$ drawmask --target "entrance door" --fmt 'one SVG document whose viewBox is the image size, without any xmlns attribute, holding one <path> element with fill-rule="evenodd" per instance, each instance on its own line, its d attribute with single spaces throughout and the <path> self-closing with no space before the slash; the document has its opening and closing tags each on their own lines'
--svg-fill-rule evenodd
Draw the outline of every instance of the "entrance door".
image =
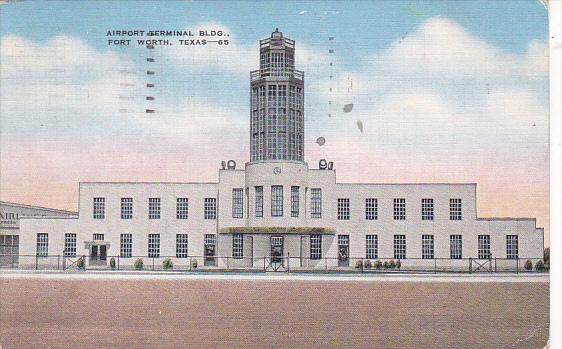
<svg viewBox="0 0 562 349">
<path fill-rule="evenodd" d="M 100 261 L 106 261 L 107 257 L 107 246 L 105 245 L 101 245 L 99 248 L 100 254 L 100 258 L 99 256 Z"/>
<path fill-rule="evenodd" d="M 338 238 L 338 266 L 341 267 L 345 267 L 349 266 L 349 235 L 339 235 Z"/>
<path fill-rule="evenodd" d="M 214 266 L 216 265 L 216 261 L 215 257 L 216 253 L 216 235 L 214 234 L 205 234 L 204 239 L 204 265 L 207 266 Z"/>
<path fill-rule="evenodd" d="M 97 245 L 93 245 L 91 246 L 90 259 L 91 261 L 95 261 L 98 260 L 98 247 Z"/>
<path fill-rule="evenodd" d="M 284 240 L 283 236 L 272 236 L 271 239 L 271 259 L 272 263 L 283 263 L 284 244 Z"/>
</svg>

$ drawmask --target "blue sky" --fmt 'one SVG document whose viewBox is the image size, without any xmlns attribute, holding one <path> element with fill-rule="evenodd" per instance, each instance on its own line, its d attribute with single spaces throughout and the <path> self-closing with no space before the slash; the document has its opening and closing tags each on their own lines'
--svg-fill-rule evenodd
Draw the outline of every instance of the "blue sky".
<svg viewBox="0 0 562 349">
<path fill-rule="evenodd" d="M 249 138 L 249 71 L 257 68 L 257 42 L 269 35 L 277 27 L 296 43 L 297 68 L 305 71 L 305 158 L 313 167 L 319 158 L 334 160 L 340 182 L 479 182 L 479 213 L 483 216 L 538 216 L 540 226 L 548 225 L 548 87 L 547 12 L 539 1 L 393 1 L 228 2 L 224 1 L 192 2 L 168 1 L 11 2 L 0 5 L 0 21 L 2 89 L 0 93 L 2 172 L 0 194 L 3 200 L 75 209 L 77 181 L 206 181 L 216 179 L 218 163 L 225 159 L 248 160 Z M 147 92 L 145 48 L 108 48 L 105 35 L 108 30 L 171 30 L 202 28 L 227 30 L 232 44 L 227 48 L 162 47 L 155 50 L 159 60 L 152 80 L 158 87 Z M 342 106 L 354 102 L 353 113 L 343 114 Z M 142 113 L 147 106 L 157 109 L 156 115 Z M 315 143 L 319 136 L 327 138 L 324 147 Z M 156 97 L 155 102 L 145 102 L 148 92 Z M 357 122 L 365 126 L 360 132 Z"/>
</svg>

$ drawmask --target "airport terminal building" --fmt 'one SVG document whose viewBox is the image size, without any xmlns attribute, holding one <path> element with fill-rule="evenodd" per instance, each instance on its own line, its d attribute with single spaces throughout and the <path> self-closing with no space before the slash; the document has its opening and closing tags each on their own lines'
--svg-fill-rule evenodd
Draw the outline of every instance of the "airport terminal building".
<svg viewBox="0 0 562 349">
<path fill-rule="evenodd" d="M 295 69 L 295 43 L 277 30 L 268 38 L 260 41 L 260 69 L 251 72 L 250 161 L 240 170 L 232 160 L 221 163 L 218 182 L 200 183 L 120 183 L 92 182 L 80 183 L 78 216 L 52 217 L 22 217 L 20 227 L 20 254 L 34 255 L 40 261 L 50 255 L 61 255 L 72 259 L 85 255 L 88 265 L 106 266 L 112 256 L 122 265 L 132 265 L 137 258 L 155 261 L 160 266 L 164 257 L 172 258 L 175 266 L 192 266 L 195 259 L 199 268 L 332 268 L 355 268 L 355 261 L 400 260 L 402 265 L 433 266 L 439 260 L 440 265 L 464 266 L 468 258 L 481 264 L 493 258 L 508 261 L 543 257 L 543 228 L 537 228 L 534 218 L 477 218 L 476 183 L 364 184 L 338 183 L 332 164 L 320 159 L 317 168 L 311 168 L 304 159 L 304 73 Z"/>
</svg>

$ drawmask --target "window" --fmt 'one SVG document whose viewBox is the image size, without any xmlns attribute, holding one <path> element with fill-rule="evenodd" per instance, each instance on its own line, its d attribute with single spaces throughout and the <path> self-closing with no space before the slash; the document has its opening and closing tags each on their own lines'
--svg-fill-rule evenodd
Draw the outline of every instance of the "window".
<svg viewBox="0 0 562 349">
<path fill-rule="evenodd" d="M 369 259 L 377 259 L 378 257 L 378 236 L 376 235 L 366 235 L 366 258 Z"/>
<path fill-rule="evenodd" d="M 491 257 L 490 244 L 490 236 L 488 235 L 479 235 L 478 238 L 478 258 L 481 259 L 490 259 Z"/>
<path fill-rule="evenodd" d="M 350 218 L 350 200 L 348 199 L 338 199 L 337 204 L 337 216 L 338 220 L 349 220 Z"/>
<path fill-rule="evenodd" d="M 318 234 L 314 234 L 310 236 L 310 259 L 316 260 L 321 259 L 322 253 L 322 236 Z"/>
<path fill-rule="evenodd" d="M 208 220 L 212 220 L 216 219 L 216 198 L 205 198 L 204 201 L 204 219 Z"/>
<path fill-rule="evenodd" d="M 406 257 L 406 236 L 404 235 L 394 235 L 394 259 L 405 259 Z"/>
<path fill-rule="evenodd" d="M 94 233 L 93 236 L 93 240 L 96 241 L 104 241 L 104 234 L 98 233 Z"/>
<path fill-rule="evenodd" d="M 0 256 L 16 256 L 12 259 L 14 262 L 18 260 L 17 257 L 19 253 L 19 235 L 0 235 Z"/>
<path fill-rule="evenodd" d="M 76 234 L 74 233 L 65 233 L 64 248 L 64 253 L 63 253 L 65 257 L 76 257 Z"/>
<path fill-rule="evenodd" d="M 233 188 L 232 193 L 232 218 L 243 218 L 243 188 Z"/>
<path fill-rule="evenodd" d="M 311 191 L 311 218 L 321 218 L 322 212 L 322 192 L 321 188 L 312 188 Z"/>
<path fill-rule="evenodd" d="M 96 219 L 104 219 L 105 217 L 105 198 L 103 197 L 97 197 L 93 198 L 93 218 Z"/>
<path fill-rule="evenodd" d="M 426 221 L 429 220 L 434 220 L 434 203 L 433 199 L 422 199 L 422 220 Z"/>
<path fill-rule="evenodd" d="M 156 258 L 160 256 L 160 234 L 149 234 L 148 237 L 148 257 L 152 257 Z"/>
<path fill-rule="evenodd" d="M 518 235 L 507 235 L 506 238 L 506 253 L 507 259 L 518 259 Z"/>
<path fill-rule="evenodd" d="M 176 257 L 179 258 L 187 258 L 188 256 L 188 234 L 176 234 Z"/>
<path fill-rule="evenodd" d="M 243 235 L 241 234 L 233 234 L 233 250 L 232 254 L 233 258 L 242 258 L 243 256 Z"/>
<path fill-rule="evenodd" d="M 395 198 L 394 201 L 394 220 L 405 220 L 406 218 L 406 200 L 403 198 Z"/>
<path fill-rule="evenodd" d="M 149 214 L 148 218 L 151 219 L 160 219 L 160 207 L 161 209 L 160 202 L 160 198 L 149 198 Z"/>
<path fill-rule="evenodd" d="M 133 198 L 121 198 L 121 219 L 132 219 L 133 215 Z"/>
<path fill-rule="evenodd" d="M 283 186 L 279 185 L 273 185 L 275 186 L 271 186 L 271 215 L 274 217 L 279 217 L 283 216 Z"/>
<path fill-rule="evenodd" d="M 461 199 L 450 199 L 450 220 L 462 220 L 462 203 Z"/>
<path fill-rule="evenodd" d="M 366 220 L 377 220 L 378 218 L 378 200 L 375 198 L 367 198 L 365 202 L 365 216 Z"/>
<path fill-rule="evenodd" d="M 299 205 L 299 193 L 300 187 L 298 186 L 291 186 L 291 217 L 299 217 L 299 210 L 300 212 Z"/>
<path fill-rule="evenodd" d="M 37 237 L 36 254 L 38 256 L 48 256 L 48 233 L 37 233 Z"/>
<path fill-rule="evenodd" d="M 120 235 L 120 257 L 126 258 L 130 258 L 132 255 L 132 234 L 128 233 L 125 233 Z"/>
<path fill-rule="evenodd" d="M 255 216 L 258 217 L 263 217 L 263 186 L 256 186 L 255 189 Z"/>
<path fill-rule="evenodd" d="M 189 202 L 188 198 L 177 198 L 176 201 L 176 218 L 179 219 L 188 219 L 189 207 Z"/>
<path fill-rule="evenodd" d="M 462 235 L 450 235 L 450 258 L 453 259 L 462 259 Z"/>
<path fill-rule="evenodd" d="M 433 259 L 434 257 L 434 235 L 422 235 L 422 259 Z"/>
</svg>

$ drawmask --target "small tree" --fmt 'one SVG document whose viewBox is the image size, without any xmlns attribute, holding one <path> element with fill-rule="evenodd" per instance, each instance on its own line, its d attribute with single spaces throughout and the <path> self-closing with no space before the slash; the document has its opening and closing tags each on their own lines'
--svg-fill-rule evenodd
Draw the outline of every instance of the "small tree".
<svg viewBox="0 0 562 349">
<path fill-rule="evenodd" d="M 540 261 L 537 261 L 535 265 L 535 269 L 538 271 L 543 271 L 545 270 L 545 266 L 543 261 L 542 260 L 538 260 Z"/>
<path fill-rule="evenodd" d="M 359 261 L 356 261 L 355 268 L 357 269 L 361 269 L 363 266 L 363 262 L 361 260 L 357 260 Z"/>
<path fill-rule="evenodd" d="M 383 265 L 384 269 L 388 269 L 389 267 L 389 262 L 387 261 L 385 261 Z"/>
<path fill-rule="evenodd" d="M 374 268 L 379 270 L 383 267 L 383 263 L 379 260 L 378 260 L 374 262 Z"/>
<path fill-rule="evenodd" d="M 371 269 L 372 265 L 371 261 L 369 260 L 365 260 L 363 264 L 364 269 Z"/>
<path fill-rule="evenodd" d="M 85 256 L 81 256 L 83 257 L 79 257 L 76 262 L 76 265 L 78 269 L 84 269 L 85 265 Z"/>
<path fill-rule="evenodd" d="M 134 265 L 135 269 L 140 270 L 142 270 L 144 266 L 144 263 L 142 258 L 137 258 L 134 263 Z"/>
<path fill-rule="evenodd" d="M 396 262 L 396 267 L 399 271 L 401 267 L 401 262 L 402 261 L 398 260 Z"/>
<path fill-rule="evenodd" d="M 394 269 L 396 266 L 396 264 L 394 260 L 391 260 L 389 263 L 389 267 L 390 269 Z"/>
<path fill-rule="evenodd" d="M 197 259 L 193 259 L 191 263 L 191 267 L 194 269 L 196 269 L 198 267 L 198 263 Z"/>
<path fill-rule="evenodd" d="M 113 256 L 110 260 L 109 265 L 110 263 L 110 267 L 112 270 L 116 268 L 116 262 L 114 257 Z"/>
<path fill-rule="evenodd" d="M 546 269 L 549 270 L 550 262 L 550 248 L 545 248 L 543 256 L 544 264 Z"/>
<path fill-rule="evenodd" d="M 165 258 L 163 261 L 163 267 L 165 270 L 172 269 L 173 269 L 173 263 L 171 259 L 172 258 Z"/>
<path fill-rule="evenodd" d="M 531 260 L 529 259 L 525 262 L 524 266 L 525 270 L 530 271 L 534 270 L 533 269 L 533 264 Z"/>
</svg>

